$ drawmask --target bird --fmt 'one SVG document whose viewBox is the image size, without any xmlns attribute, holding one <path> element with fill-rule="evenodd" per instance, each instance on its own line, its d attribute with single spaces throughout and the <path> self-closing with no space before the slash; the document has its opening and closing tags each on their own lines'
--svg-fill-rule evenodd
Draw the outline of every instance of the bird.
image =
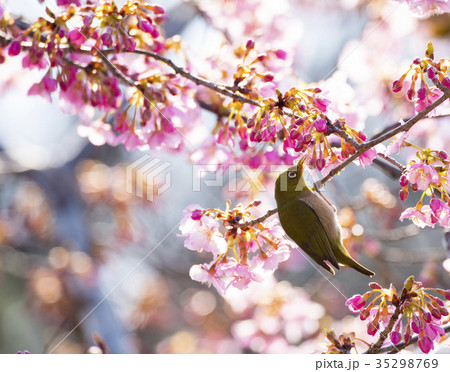
<svg viewBox="0 0 450 372">
<path fill-rule="evenodd" d="M 335 207 L 321 198 L 307 186 L 303 174 L 305 158 L 301 158 L 296 166 L 291 167 L 279 175 L 275 184 L 275 198 L 277 206 L 280 224 L 288 236 L 310 257 L 318 264 L 332 274 L 336 274 L 333 267 L 340 271 L 340 265 L 347 266 L 369 277 L 376 274 L 357 262 L 350 255 L 343 243 L 340 225 L 338 221 Z"/>
</svg>

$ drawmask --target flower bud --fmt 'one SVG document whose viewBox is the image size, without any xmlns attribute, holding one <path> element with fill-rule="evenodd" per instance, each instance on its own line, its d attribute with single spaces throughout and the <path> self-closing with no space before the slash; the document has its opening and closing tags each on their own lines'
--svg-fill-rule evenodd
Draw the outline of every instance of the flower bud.
<svg viewBox="0 0 450 372">
<path fill-rule="evenodd" d="M 8 51 L 8 55 L 10 56 L 14 56 L 18 55 L 21 51 L 21 42 L 19 41 L 13 41 L 10 45 Z"/>
<path fill-rule="evenodd" d="M 426 57 L 432 59 L 433 61 L 434 57 L 434 48 L 432 42 L 428 42 L 425 54 Z"/>
<path fill-rule="evenodd" d="M 192 212 L 191 217 L 194 220 L 200 220 L 203 215 L 203 212 L 201 210 L 197 209 Z"/>
<path fill-rule="evenodd" d="M 325 133 L 327 129 L 327 124 L 325 119 L 321 118 L 314 122 L 314 126 L 317 131 L 321 133 Z"/>
<path fill-rule="evenodd" d="M 281 49 L 277 49 L 279 50 L 275 51 L 275 56 L 276 54 L 277 58 L 284 60 L 287 58 L 287 52 Z"/>
<path fill-rule="evenodd" d="M 410 291 L 412 288 L 415 282 L 414 277 L 415 276 L 412 276 L 408 277 L 404 283 L 404 288 L 408 291 Z"/>
<path fill-rule="evenodd" d="M 396 93 L 402 90 L 403 84 L 403 80 L 402 79 L 394 81 L 392 87 L 392 91 Z"/>
<path fill-rule="evenodd" d="M 370 282 L 369 285 L 370 288 L 377 290 L 381 290 L 382 288 L 378 283 L 374 282 Z"/>
<path fill-rule="evenodd" d="M 419 89 L 417 93 L 418 97 L 418 99 L 423 101 L 427 96 L 428 94 L 428 89 L 425 87 L 423 87 Z"/>
<path fill-rule="evenodd" d="M 443 78 L 441 82 L 443 86 L 449 89 L 450 89 L 450 78 L 446 76 L 446 77 Z"/>
<path fill-rule="evenodd" d="M 392 343 L 395 345 L 399 343 L 401 339 L 401 334 L 397 331 L 392 331 L 390 334 L 390 338 Z"/>
<path fill-rule="evenodd" d="M 430 66 L 427 70 L 427 75 L 429 79 L 434 79 L 436 75 L 436 68 L 432 66 Z"/>
<path fill-rule="evenodd" d="M 408 181 L 407 177 L 404 175 L 402 175 L 399 180 L 400 185 L 403 187 L 407 186 L 409 182 Z"/>
<path fill-rule="evenodd" d="M 326 162 L 324 158 L 320 158 L 316 160 L 316 166 L 319 171 L 322 171 L 324 168 L 326 164 Z"/>
</svg>

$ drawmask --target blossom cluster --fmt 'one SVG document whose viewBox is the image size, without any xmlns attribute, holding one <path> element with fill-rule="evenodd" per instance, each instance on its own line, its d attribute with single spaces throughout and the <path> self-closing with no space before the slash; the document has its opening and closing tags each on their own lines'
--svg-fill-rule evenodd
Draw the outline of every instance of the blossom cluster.
<svg viewBox="0 0 450 372">
<path fill-rule="evenodd" d="M 447 0 L 394 0 L 399 2 L 406 3 L 414 14 L 420 17 L 427 17 L 438 14 L 446 13 L 450 12 L 450 5 Z"/>
<path fill-rule="evenodd" d="M 446 152 L 442 150 L 438 151 L 427 149 L 423 150 L 419 148 L 417 155 L 419 161 L 413 160 L 409 162 L 399 181 L 402 188 L 399 194 L 401 200 L 407 200 L 409 187 L 414 191 L 422 191 L 421 197 L 415 207 L 408 208 L 400 215 L 400 220 L 407 218 L 412 220 L 418 227 L 432 226 L 433 228 L 437 222 L 443 227 L 450 227 L 450 198 L 448 192 L 449 181 L 448 177 L 449 163 L 448 157 Z M 429 204 L 424 204 L 424 199 L 427 195 L 430 199 Z"/>
<path fill-rule="evenodd" d="M 393 345 L 397 345 L 403 338 L 404 344 L 410 344 L 414 333 L 418 335 L 418 346 L 425 354 L 433 350 L 435 345 L 445 333 L 443 326 L 450 322 L 448 305 L 433 293 L 439 294 L 446 300 L 450 300 L 450 290 L 424 288 L 421 282 L 417 282 L 412 275 L 405 281 L 403 290 L 399 293 L 392 284 L 389 289 L 382 288 L 377 282 L 370 283 L 371 290 L 361 295 L 356 295 L 347 300 L 346 304 L 353 313 L 360 313 L 360 319 L 367 322 L 367 334 L 373 336 L 385 330 L 389 333 L 389 338 Z"/>
<path fill-rule="evenodd" d="M 450 59 L 441 59 L 438 61 L 434 61 L 434 49 L 433 44 L 429 42 L 426 49 L 425 58 L 416 58 L 405 73 L 397 80 L 393 82 L 392 88 L 393 92 L 399 92 L 403 89 L 404 85 L 408 86 L 406 93 L 409 100 L 415 100 L 415 106 L 416 112 L 420 112 L 443 95 L 441 88 L 450 88 L 450 79 L 449 75 L 450 69 Z M 434 82 L 434 87 L 429 86 L 428 81 Z M 410 80 L 405 79 L 410 76 Z"/>
<path fill-rule="evenodd" d="M 199 115 L 199 108 L 194 102 L 193 84 L 168 70 L 167 66 L 139 54 L 131 58 L 130 53 L 141 51 L 162 55 L 169 50 L 177 52 L 180 48 L 181 39 L 177 36 L 170 39 L 163 38 L 160 24 L 165 18 L 164 9 L 141 0 L 128 1 L 120 8 L 111 0 L 97 3 L 90 1 L 84 5 L 79 2 L 59 2 L 63 9 L 54 13 L 47 8 L 49 19 L 41 19 L 25 29 L 23 25 L 19 27 L 11 15 L 4 12 L 0 27 L 6 36 L 8 58 L 22 56 L 22 68 L 44 70 L 44 75 L 40 82 L 33 84 L 29 90 L 29 95 L 40 95 L 49 101 L 58 93 L 62 110 L 72 114 L 78 114 L 83 123 L 78 133 L 87 137 L 96 145 L 108 144 L 114 146 L 121 144 L 129 151 L 137 147 L 156 149 L 165 146 L 171 149 L 181 149 L 186 135 L 195 124 Z"/>
<path fill-rule="evenodd" d="M 207 252 L 213 256 L 211 262 L 192 266 L 190 273 L 192 279 L 215 287 L 223 295 L 229 287 L 244 289 L 252 282 L 261 282 L 265 277 L 270 276 L 280 263 L 287 260 L 290 255 L 290 249 L 294 247 L 292 243 L 284 238 L 284 232 L 278 223 L 274 220 L 266 220 L 255 225 L 245 224 L 246 220 L 252 220 L 253 216 L 249 210 L 259 205 L 258 200 L 245 207 L 240 204 L 231 210 L 231 203 L 227 201 L 227 207 L 225 211 L 218 209 L 203 209 L 198 205 L 188 206 L 183 213 L 184 217 L 179 228 L 185 240 L 184 244 L 187 249 L 200 252 Z"/>
<path fill-rule="evenodd" d="M 320 321 L 326 313 L 322 305 L 313 301 L 310 297 L 302 288 L 296 287 L 285 281 L 277 282 L 273 276 L 260 283 L 252 283 L 245 292 L 230 289 L 224 297 L 226 301 L 238 318 L 232 326 L 231 331 L 236 343 L 246 350 L 258 353 L 280 353 L 305 352 L 309 348 L 301 342 L 312 337 L 320 330 Z"/>
</svg>

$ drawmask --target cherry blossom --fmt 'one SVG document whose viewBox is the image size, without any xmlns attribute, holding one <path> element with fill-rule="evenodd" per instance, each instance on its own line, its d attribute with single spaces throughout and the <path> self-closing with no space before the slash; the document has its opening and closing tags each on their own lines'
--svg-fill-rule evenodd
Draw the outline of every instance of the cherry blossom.
<svg viewBox="0 0 450 372">
<path fill-rule="evenodd" d="M 389 289 L 385 289 L 376 283 L 370 283 L 372 289 L 363 295 L 356 295 L 347 300 L 346 304 L 352 312 L 360 312 L 361 320 L 367 320 L 367 333 L 372 336 L 384 331 L 389 333 L 390 340 L 395 345 L 399 343 L 402 337 L 407 344 L 412 340 L 411 331 L 418 335 L 418 345 L 422 352 L 427 353 L 434 349 L 434 345 L 444 333 L 442 325 L 448 321 L 449 312 L 444 302 L 432 292 L 436 292 L 446 298 L 449 297 L 446 291 L 439 289 L 424 288 L 421 282 L 417 282 L 412 276 L 405 281 L 403 290 L 398 293 L 392 283 Z M 405 323 L 406 325 L 405 331 L 402 330 Z"/>
<path fill-rule="evenodd" d="M 450 5 L 447 0 L 396 0 L 394 1 L 402 2 L 406 3 L 414 14 L 420 17 L 428 17 L 433 15 L 445 13 L 450 12 Z"/>
</svg>

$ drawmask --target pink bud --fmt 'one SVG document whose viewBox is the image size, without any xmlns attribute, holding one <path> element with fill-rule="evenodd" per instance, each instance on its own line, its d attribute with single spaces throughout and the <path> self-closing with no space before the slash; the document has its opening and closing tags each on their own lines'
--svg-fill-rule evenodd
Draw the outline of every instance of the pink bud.
<svg viewBox="0 0 450 372">
<path fill-rule="evenodd" d="M 366 302 L 363 296 L 359 295 L 354 295 L 354 296 L 347 300 L 345 304 L 352 312 L 357 312 L 361 310 L 364 306 Z"/>
<path fill-rule="evenodd" d="M 367 326 L 367 333 L 372 336 L 373 336 L 377 333 L 378 329 L 377 324 L 373 323 L 375 322 L 370 322 Z"/>
<path fill-rule="evenodd" d="M 72 29 L 74 30 L 69 31 L 68 35 L 67 35 L 73 45 L 78 47 L 82 45 L 85 41 L 86 39 L 80 31 L 76 29 Z"/>
<path fill-rule="evenodd" d="M 290 138 L 293 140 L 295 140 L 299 138 L 300 137 L 300 133 L 297 131 L 293 131 L 291 132 L 290 133 Z"/>
<path fill-rule="evenodd" d="M 110 33 L 103 33 L 101 37 L 102 42 L 105 47 L 111 47 L 112 43 L 112 38 Z"/>
<path fill-rule="evenodd" d="M 327 129 L 327 124 L 325 119 L 321 118 L 322 119 L 319 119 L 314 122 L 314 126 L 317 131 L 321 133 L 325 133 Z"/>
<path fill-rule="evenodd" d="M 21 51 L 21 42 L 19 41 L 15 41 L 11 43 L 8 50 L 8 55 L 10 56 L 14 56 L 18 55 Z"/>
<path fill-rule="evenodd" d="M 295 121 L 295 125 L 299 126 L 303 124 L 305 120 L 304 118 L 300 118 Z"/>
<path fill-rule="evenodd" d="M 360 314 L 360 318 L 362 321 L 367 319 L 369 317 L 370 313 L 370 309 L 366 308 L 362 309 Z"/>
<path fill-rule="evenodd" d="M 160 15 L 165 13 L 164 7 L 163 9 L 162 7 L 157 5 L 153 5 L 153 11 L 156 15 Z"/>
<path fill-rule="evenodd" d="M 433 67 L 429 67 L 427 71 L 427 76 L 431 79 L 433 79 L 435 77 L 436 73 L 436 69 Z"/>
<path fill-rule="evenodd" d="M 403 81 L 401 80 L 397 80 L 393 82 L 392 90 L 393 92 L 397 92 L 401 91 L 401 90 L 403 86 Z"/>
<path fill-rule="evenodd" d="M 381 290 L 382 288 L 378 283 L 374 282 L 370 282 L 369 285 L 370 288 L 378 290 Z"/>
<path fill-rule="evenodd" d="M 275 56 L 276 54 L 277 58 L 284 60 L 287 58 L 287 52 L 281 49 L 279 49 L 275 51 Z"/>
<path fill-rule="evenodd" d="M 423 100 L 427 97 L 428 93 L 428 89 L 425 87 L 421 88 L 420 88 L 417 93 L 418 97 L 419 100 Z"/>
<path fill-rule="evenodd" d="M 446 76 L 446 77 L 443 78 L 441 82 L 443 86 L 450 89 L 450 78 Z"/>
<path fill-rule="evenodd" d="M 407 186 L 409 182 L 408 181 L 407 177 L 404 175 L 402 175 L 399 180 L 400 185 L 403 187 Z"/>
<path fill-rule="evenodd" d="M 399 343 L 401 339 L 401 334 L 397 331 L 392 331 L 390 334 L 390 338 L 392 343 L 395 345 Z"/>
<path fill-rule="evenodd" d="M 200 220 L 203 215 L 203 212 L 202 211 L 197 209 L 192 212 L 191 217 L 194 220 Z"/>
<path fill-rule="evenodd" d="M 274 77 L 274 74 L 272 73 L 268 73 L 266 74 L 265 74 L 263 78 L 264 82 L 269 82 L 273 81 Z"/>
<path fill-rule="evenodd" d="M 434 349 L 434 345 L 431 339 L 427 336 L 423 336 L 419 338 L 418 345 L 422 352 L 427 353 Z"/>
<path fill-rule="evenodd" d="M 400 200 L 403 201 L 407 200 L 408 196 L 408 190 L 406 189 L 402 189 L 401 191 L 400 189 L 399 196 Z"/>
<path fill-rule="evenodd" d="M 323 170 L 326 164 L 326 162 L 324 158 L 320 158 L 316 160 L 316 166 L 319 171 L 322 171 L 322 168 Z"/>
<path fill-rule="evenodd" d="M 54 92 L 57 88 L 57 82 L 56 80 L 51 78 L 51 77 L 47 75 L 42 79 L 44 87 L 47 92 Z"/>
<path fill-rule="evenodd" d="M 358 132 L 358 137 L 363 141 L 365 141 L 367 138 L 366 134 L 361 131 Z"/>
<path fill-rule="evenodd" d="M 133 51 L 134 51 L 136 47 L 136 43 L 134 39 L 131 37 L 127 37 L 126 35 L 123 39 L 124 45 L 127 50 L 132 52 Z"/>
</svg>

